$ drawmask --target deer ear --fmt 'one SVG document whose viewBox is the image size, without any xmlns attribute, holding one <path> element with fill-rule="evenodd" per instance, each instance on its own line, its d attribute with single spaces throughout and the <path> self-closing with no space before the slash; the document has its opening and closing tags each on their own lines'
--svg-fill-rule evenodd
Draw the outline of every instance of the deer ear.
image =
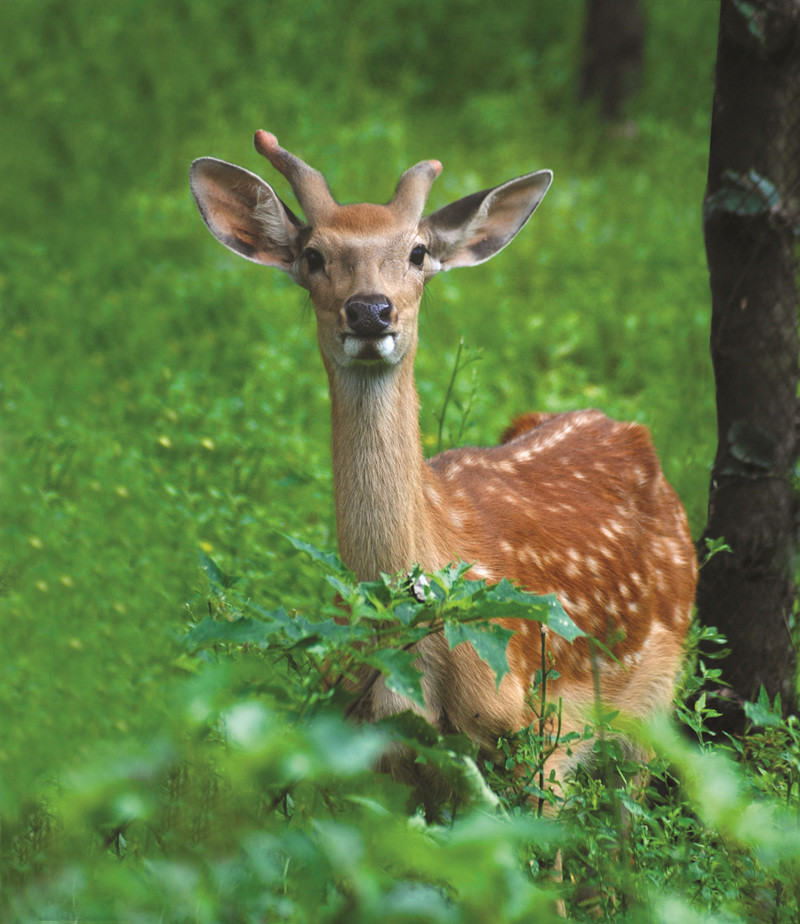
<svg viewBox="0 0 800 924">
<path fill-rule="evenodd" d="M 214 158 L 205 157 L 194 161 L 190 170 L 190 184 L 193 195 L 203 220 L 217 240 L 232 251 L 254 262 L 290 272 L 298 253 L 298 232 L 304 225 L 280 199 L 269 185 L 256 175 L 242 168 Z"/>
<path fill-rule="evenodd" d="M 456 267 L 477 265 L 489 259 L 505 247 L 524 226 L 544 196 L 552 181 L 552 171 L 542 170 L 510 181 L 497 187 L 464 197 L 423 219 L 420 226 L 421 233 L 428 238 L 428 250 L 444 271 Z"/>
</svg>

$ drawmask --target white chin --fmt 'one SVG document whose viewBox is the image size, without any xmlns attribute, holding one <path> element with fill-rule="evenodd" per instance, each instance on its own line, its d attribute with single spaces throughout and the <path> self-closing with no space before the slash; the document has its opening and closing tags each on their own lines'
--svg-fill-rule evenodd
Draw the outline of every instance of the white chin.
<svg viewBox="0 0 800 924">
<path fill-rule="evenodd" d="M 348 336 L 344 338 L 343 347 L 346 356 L 352 359 L 381 358 L 389 358 L 394 351 L 396 343 L 396 337 L 392 335 L 387 335 L 382 337 L 370 340 L 364 340 L 356 337 Z"/>
</svg>

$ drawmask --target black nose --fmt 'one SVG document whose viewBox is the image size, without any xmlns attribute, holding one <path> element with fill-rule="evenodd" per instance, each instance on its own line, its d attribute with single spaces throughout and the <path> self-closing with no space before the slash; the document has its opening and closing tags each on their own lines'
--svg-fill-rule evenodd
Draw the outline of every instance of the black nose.
<svg viewBox="0 0 800 924">
<path fill-rule="evenodd" d="M 391 303 L 386 296 L 378 294 L 352 296 L 346 303 L 344 310 L 348 326 L 353 334 L 360 337 L 376 337 L 381 335 L 390 324 L 393 309 Z"/>
</svg>

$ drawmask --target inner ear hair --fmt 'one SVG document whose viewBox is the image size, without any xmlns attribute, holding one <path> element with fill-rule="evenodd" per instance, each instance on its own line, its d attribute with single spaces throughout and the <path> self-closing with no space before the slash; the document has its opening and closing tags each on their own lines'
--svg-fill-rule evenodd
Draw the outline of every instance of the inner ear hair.
<svg viewBox="0 0 800 924">
<path fill-rule="evenodd" d="M 253 219 L 263 230 L 264 239 L 273 242 L 281 247 L 292 249 L 296 239 L 291 230 L 292 225 L 298 230 L 302 227 L 302 223 L 283 203 L 272 190 L 259 187 L 257 191 L 257 200 L 253 208 Z"/>
</svg>

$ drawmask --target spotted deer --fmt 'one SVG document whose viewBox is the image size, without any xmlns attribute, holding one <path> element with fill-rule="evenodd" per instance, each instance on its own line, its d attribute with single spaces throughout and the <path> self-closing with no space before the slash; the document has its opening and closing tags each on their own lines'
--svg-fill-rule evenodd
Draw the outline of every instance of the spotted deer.
<svg viewBox="0 0 800 924">
<path fill-rule="evenodd" d="M 282 270 L 309 292 L 316 315 L 318 343 L 330 388 L 335 509 L 340 556 L 361 581 L 406 571 L 416 563 L 431 571 L 458 560 L 472 564 L 469 576 L 492 583 L 505 579 L 538 594 L 555 593 L 578 627 L 601 641 L 615 637 L 614 658 L 601 657 L 597 668 L 603 701 L 638 718 L 669 707 L 695 592 L 696 560 L 684 510 L 662 471 L 646 428 L 638 424 L 615 422 L 596 410 L 524 415 L 513 422 L 497 447 L 452 449 L 426 461 L 421 446 L 414 368 L 422 287 L 440 271 L 480 264 L 501 251 L 525 225 L 551 185 L 552 173 L 544 169 L 467 196 L 424 217 L 427 196 L 442 167 L 435 159 L 418 163 L 403 174 L 389 204 L 338 204 L 321 174 L 279 146 L 274 135 L 259 130 L 254 146 L 289 181 L 306 219 L 302 220 L 255 173 L 207 156 L 191 164 L 191 188 L 205 224 L 222 244 L 251 261 Z M 513 633 L 507 652 L 510 670 L 497 689 L 493 672 L 467 643 L 450 650 L 442 635 L 432 634 L 416 647 L 428 720 L 443 732 L 463 732 L 489 752 L 503 734 L 523 728 L 533 720 L 528 695 L 541 659 L 541 631 L 529 621 L 501 620 Z M 584 639 L 571 644 L 552 634 L 546 642 L 560 676 L 548 688 L 563 701 L 562 732 L 582 731 L 595 696 L 592 657 Z M 413 706 L 378 679 L 364 686 L 356 712 L 361 720 L 374 721 Z M 400 748 L 386 755 L 383 765 L 397 777 L 426 788 L 437 784 Z M 588 754 L 558 749 L 547 767 L 560 779 Z"/>
</svg>

